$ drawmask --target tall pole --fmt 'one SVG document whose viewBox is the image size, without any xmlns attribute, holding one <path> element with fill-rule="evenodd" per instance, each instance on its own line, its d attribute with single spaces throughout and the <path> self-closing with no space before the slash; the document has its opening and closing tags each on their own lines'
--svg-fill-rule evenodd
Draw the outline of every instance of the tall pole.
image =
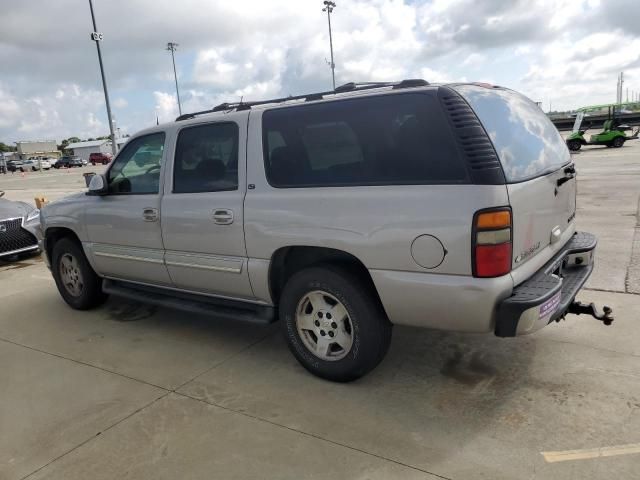
<svg viewBox="0 0 640 480">
<path fill-rule="evenodd" d="M 322 10 L 327 12 L 329 32 L 330 44 L 331 63 L 330 65 L 332 72 L 332 79 L 333 89 L 335 90 L 336 87 L 335 82 L 335 67 L 333 50 L 332 39 L 331 16 L 333 9 L 337 5 L 332 1 L 325 0 L 324 2 L 325 8 Z"/>
<path fill-rule="evenodd" d="M 176 69 L 175 64 L 175 60 L 174 53 L 178 44 L 174 42 L 169 42 L 167 45 L 167 50 L 171 52 L 173 65 L 175 85 L 176 89 L 177 97 L 177 101 L 179 109 L 179 115 L 182 115 L 181 107 L 181 103 L 180 99 L 178 86 Z"/>
<path fill-rule="evenodd" d="M 93 26 L 93 31 L 90 38 L 96 43 L 100 69 L 103 87 L 107 112 L 113 156 L 115 156 L 117 152 L 117 148 L 115 138 L 113 126 L 111 110 L 107 86 L 101 53 L 100 42 L 103 38 L 103 34 L 98 32 L 97 29 L 92 0 L 89 0 L 89 4 L 90 8 Z"/>
</svg>

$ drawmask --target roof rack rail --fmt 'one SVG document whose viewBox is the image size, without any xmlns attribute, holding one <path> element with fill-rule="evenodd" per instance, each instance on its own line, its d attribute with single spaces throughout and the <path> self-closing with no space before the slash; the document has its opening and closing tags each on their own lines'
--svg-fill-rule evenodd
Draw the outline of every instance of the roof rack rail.
<svg viewBox="0 0 640 480">
<path fill-rule="evenodd" d="M 394 86 L 399 82 L 349 82 L 335 88 L 335 92 L 339 93 L 357 90 L 364 90 L 389 86 Z"/>
<path fill-rule="evenodd" d="M 323 99 L 326 96 L 341 93 L 373 89 L 385 87 L 391 87 L 395 89 L 423 86 L 429 85 L 428 82 L 422 79 L 408 79 L 397 82 L 350 82 L 339 86 L 332 90 L 327 91 L 273 99 L 248 102 L 227 102 L 219 104 L 211 109 L 181 115 L 175 119 L 175 122 L 194 118 L 200 115 L 222 111 L 229 111 L 233 110 L 240 111 L 249 109 L 254 106 L 278 103 L 294 100 L 315 101 Z"/>
<path fill-rule="evenodd" d="M 424 86 L 428 86 L 429 84 L 430 83 L 423 79 L 405 79 L 393 86 L 393 89 L 409 88 L 414 87 Z"/>
</svg>

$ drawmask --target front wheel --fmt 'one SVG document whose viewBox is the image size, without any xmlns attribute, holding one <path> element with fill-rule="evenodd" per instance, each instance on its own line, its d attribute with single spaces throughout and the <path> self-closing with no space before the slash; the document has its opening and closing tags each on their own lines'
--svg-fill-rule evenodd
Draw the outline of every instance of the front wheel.
<svg viewBox="0 0 640 480">
<path fill-rule="evenodd" d="M 614 148 L 618 148 L 622 147 L 625 141 L 626 140 L 622 137 L 617 137 L 612 141 L 612 145 Z"/>
<path fill-rule="evenodd" d="M 568 148 L 572 151 L 576 151 L 580 150 L 581 146 L 581 142 L 578 140 L 569 140 L 567 143 Z"/>
<path fill-rule="evenodd" d="M 75 309 L 86 310 L 98 306 L 106 300 L 107 296 L 102 290 L 102 281 L 91 267 L 84 253 L 78 243 L 68 238 L 61 238 L 53 247 L 51 270 L 58 289 L 65 302 Z"/>
<path fill-rule="evenodd" d="M 280 299 L 279 310 L 285 336 L 291 351 L 302 366 L 315 375 L 325 379 L 340 382 L 348 382 L 363 376 L 377 366 L 384 357 L 389 347 L 392 333 L 392 326 L 387 318 L 379 300 L 368 284 L 349 270 L 341 267 L 327 266 L 309 268 L 294 274 L 287 282 Z"/>
</svg>

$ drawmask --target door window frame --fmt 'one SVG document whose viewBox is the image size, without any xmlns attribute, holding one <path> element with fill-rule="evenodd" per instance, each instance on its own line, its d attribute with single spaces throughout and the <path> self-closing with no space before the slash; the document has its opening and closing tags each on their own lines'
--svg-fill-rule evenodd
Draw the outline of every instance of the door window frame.
<svg viewBox="0 0 640 480">
<path fill-rule="evenodd" d="M 240 111 L 226 114 L 224 119 L 198 119 L 199 121 L 182 125 L 171 132 L 171 141 L 169 145 L 165 144 L 166 158 L 166 162 L 163 166 L 167 172 L 164 184 L 163 196 L 172 195 L 196 195 L 219 194 L 246 191 L 247 174 L 246 170 L 248 165 L 247 156 L 248 129 L 250 124 L 250 117 L 251 111 Z M 183 130 L 188 128 L 221 123 L 235 123 L 238 129 L 238 187 L 233 190 L 222 190 L 211 192 L 187 193 L 174 193 L 174 180 L 175 160 L 178 141 L 178 137 Z"/>
<path fill-rule="evenodd" d="M 107 193 L 103 196 L 142 195 L 160 195 L 163 189 L 163 180 L 165 168 L 166 158 L 168 147 L 168 135 L 166 131 L 162 130 L 147 133 L 139 136 L 130 138 L 122 148 L 116 155 L 110 163 L 104 174 L 107 185 Z M 161 134 L 164 136 L 163 141 L 163 150 L 160 162 L 160 173 L 157 192 L 113 192 L 109 190 L 109 176 L 118 159 L 132 143 L 142 138 L 151 136 Z"/>
<path fill-rule="evenodd" d="M 170 193 L 174 195 L 199 194 L 203 194 L 221 192 L 236 191 L 240 190 L 241 174 L 241 126 L 239 122 L 233 119 L 229 120 L 226 119 L 222 121 L 212 121 L 202 122 L 186 125 L 177 130 L 174 139 L 173 151 L 171 158 L 172 163 L 171 168 L 171 184 Z M 236 137 L 237 141 L 236 152 L 237 175 L 236 182 L 236 186 L 232 188 L 222 188 L 214 190 L 210 190 L 193 192 L 175 192 L 175 186 L 176 162 L 177 150 L 180 136 L 183 131 L 193 128 L 212 126 L 213 125 L 233 125 L 236 130 Z"/>
</svg>

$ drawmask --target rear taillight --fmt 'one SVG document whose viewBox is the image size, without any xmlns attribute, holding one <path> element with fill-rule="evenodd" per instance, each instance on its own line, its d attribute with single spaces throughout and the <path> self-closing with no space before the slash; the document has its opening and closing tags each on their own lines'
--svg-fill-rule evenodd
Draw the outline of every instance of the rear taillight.
<svg viewBox="0 0 640 480">
<path fill-rule="evenodd" d="M 510 273 L 512 262 L 512 227 L 511 210 L 507 208 L 494 209 L 479 211 L 474 216 L 472 245 L 473 273 L 475 277 L 496 277 Z"/>
</svg>

